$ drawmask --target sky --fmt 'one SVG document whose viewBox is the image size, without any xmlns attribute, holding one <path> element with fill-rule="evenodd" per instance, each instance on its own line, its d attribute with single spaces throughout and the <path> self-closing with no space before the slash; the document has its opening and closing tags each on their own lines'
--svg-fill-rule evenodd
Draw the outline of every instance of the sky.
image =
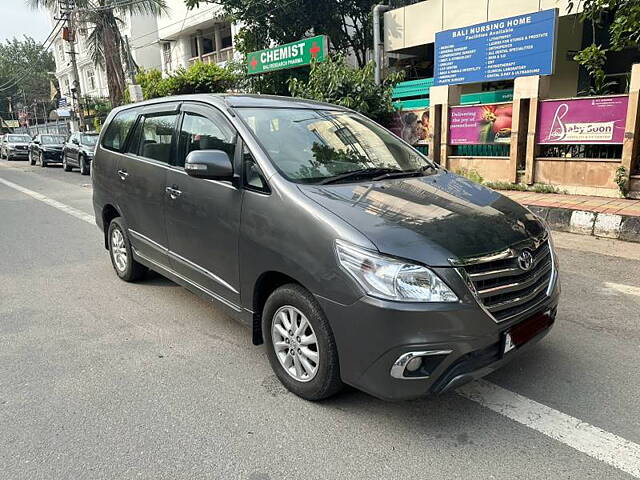
<svg viewBox="0 0 640 480">
<path fill-rule="evenodd" d="M 4 42 L 7 39 L 11 39 L 15 37 L 21 39 L 24 34 L 32 37 L 38 42 L 44 41 L 47 37 L 51 30 L 47 16 L 44 11 L 33 10 L 27 6 L 25 0 L 0 0 L 0 41 Z"/>
</svg>

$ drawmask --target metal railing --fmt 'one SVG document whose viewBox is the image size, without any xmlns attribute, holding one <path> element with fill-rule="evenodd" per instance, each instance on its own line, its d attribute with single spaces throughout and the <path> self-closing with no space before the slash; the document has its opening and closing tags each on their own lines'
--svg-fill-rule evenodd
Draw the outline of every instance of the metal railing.
<svg viewBox="0 0 640 480">
<path fill-rule="evenodd" d="M 233 47 L 228 47 L 218 51 L 210 52 L 202 55 L 202 57 L 195 57 L 188 60 L 189 67 L 200 61 L 207 64 L 216 63 L 216 64 L 231 61 L 234 55 L 234 51 Z"/>
</svg>

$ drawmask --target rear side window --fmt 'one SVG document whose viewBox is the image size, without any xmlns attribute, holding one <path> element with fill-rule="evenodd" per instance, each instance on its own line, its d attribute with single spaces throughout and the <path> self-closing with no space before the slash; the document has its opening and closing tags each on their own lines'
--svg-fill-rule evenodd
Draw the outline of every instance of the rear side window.
<svg viewBox="0 0 640 480">
<path fill-rule="evenodd" d="M 138 116 L 137 112 L 133 110 L 126 110 L 117 114 L 110 124 L 105 134 L 102 144 L 103 147 L 110 150 L 121 151 L 128 135 Z"/>
<path fill-rule="evenodd" d="M 162 114 L 151 116 L 146 116 L 141 119 L 129 144 L 127 151 L 134 154 L 168 164 L 170 160 L 175 123 L 178 115 L 173 113 L 171 114 Z"/>
</svg>

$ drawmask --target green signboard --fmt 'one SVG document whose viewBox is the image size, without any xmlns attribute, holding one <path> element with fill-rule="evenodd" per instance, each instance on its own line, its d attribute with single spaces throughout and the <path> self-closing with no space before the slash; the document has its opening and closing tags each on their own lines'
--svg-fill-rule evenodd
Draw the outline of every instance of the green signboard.
<svg viewBox="0 0 640 480">
<path fill-rule="evenodd" d="M 328 37 L 324 35 L 320 35 L 276 47 L 251 53 L 247 55 L 247 66 L 249 74 L 256 74 L 278 70 L 298 67 L 310 64 L 313 59 L 319 62 L 323 61 L 327 58 L 328 50 Z"/>
</svg>

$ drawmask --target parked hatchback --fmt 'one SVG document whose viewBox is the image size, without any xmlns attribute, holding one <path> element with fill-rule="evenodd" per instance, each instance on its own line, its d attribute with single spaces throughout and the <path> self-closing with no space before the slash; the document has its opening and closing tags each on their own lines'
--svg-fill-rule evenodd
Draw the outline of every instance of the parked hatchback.
<svg viewBox="0 0 640 480">
<path fill-rule="evenodd" d="M 7 134 L 6 135 L 0 147 L 0 158 L 6 158 L 7 160 L 20 159 L 27 159 L 29 154 L 29 145 L 32 139 L 28 134 Z"/>
<path fill-rule="evenodd" d="M 492 372 L 546 335 L 554 322 L 559 293 L 556 258 L 548 231 L 535 215 L 510 199 L 439 167 L 385 129 L 357 113 L 332 105 L 280 97 L 237 95 L 198 95 L 158 99 L 116 109 L 108 116 L 93 164 L 94 208 L 116 274 L 125 281 L 136 281 L 150 268 L 215 303 L 252 329 L 254 344 L 265 343 L 270 364 L 286 388 L 306 399 L 319 400 L 339 391 L 344 382 L 384 399 L 406 399 L 445 391 Z"/>
</svg>

